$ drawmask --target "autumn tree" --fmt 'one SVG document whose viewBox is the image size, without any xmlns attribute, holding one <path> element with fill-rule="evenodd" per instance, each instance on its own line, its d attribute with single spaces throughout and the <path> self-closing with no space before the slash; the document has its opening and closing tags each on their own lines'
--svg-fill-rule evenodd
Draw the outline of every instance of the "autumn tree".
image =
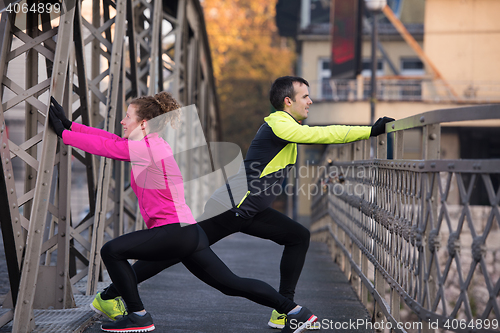
<svg viewBox="0 0 500 333">
<path fill-rule="evenodd" d="M 279 36 L 275 22 L 275 9 L 277 0 L 233 0 L 229 1 L 211 0 L 202 0 L 212 56 L 213 65 L 219 99 L 223 134 L 225 141 L 233 142 L 239 145 L 245 154 L 253 137 L 266 116 L 272 111 L 268 96 L 268 91 L 273 80 L 280 76 L 292 74 L 294 58 L 293 48 L 287 45 L 291 41 L 286 41 Z"/>
</svg>

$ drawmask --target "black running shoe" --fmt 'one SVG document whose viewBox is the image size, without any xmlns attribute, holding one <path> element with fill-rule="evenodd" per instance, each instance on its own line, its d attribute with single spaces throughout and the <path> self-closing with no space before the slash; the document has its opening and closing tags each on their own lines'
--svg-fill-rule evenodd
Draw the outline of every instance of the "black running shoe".
<svg viewBox="0 0 500 333">
<path fill-rule="evenodd" d="M 101 327 L 102 330 L 108 332 L 147 332 L 155 330 L 155 329 L 151 315 L 147 313 L 143 316 L 138 315 L 134 313 L 130 313 L 117 320 L 114 322 L 103 324 Z"/>
<path fill-rule="evenodd" d="M 302 307 L 300 311 L 295 314 L 287 315 L 285 326 L 281 332 L 284 333 L 298 333 L 303 332 L 310 329 L 314 329 L 314 324 L 317 320 L 317 318 L 308 308 Z"/>
</svg>

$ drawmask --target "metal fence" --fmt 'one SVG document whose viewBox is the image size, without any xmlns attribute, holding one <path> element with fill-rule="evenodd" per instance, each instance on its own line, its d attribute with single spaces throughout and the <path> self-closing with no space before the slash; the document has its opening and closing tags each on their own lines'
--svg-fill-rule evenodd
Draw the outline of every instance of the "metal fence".
<svg viewBox="0 0 500 333">
<path fill-rule="evenodd" d="M 485 103 L 491 103 L 500 101 L 500 82 L 474 81 L 453 81 L 445 82 L 428 78 L 420 77 L 404 77 L 392 78 L 382 77 L 377 79 L 377 99 L 380 101 L 414 101 L 437 102 L 454 102 Z M 311 87 L 311 95 L 314 101 L 354 101 L 369 100 L 371 91 L 371 83 L 369 77 L 360 77 L 356 80 L 348 79 L 336 79 L 334 80 L 326 78 L 319 80 L 309 82 Z"/>
<path fill-rule="evenodd" d="M 500 105 L 483 106 L 432 111 L 387 124 L 388 133 L 372 139 L 374 158 L 370 158 L 370 141 L 362 141 L 349 144 L 329 146 L 323 156 L 317 186 L 323 189 L 312 201 L 312 232 L 315 239 L 325 241 L 329 244 L 334 259 L 339 263 L 363 302 L 371 311 L 375 330 L 397 332 L 447 330 L 459 332 L 498 331 L 500 320 L 500 159 L 468 160 L 440 160 L 441 123 L 458 121 L 500 118 Z M 418 160 L 403 159 L 405 131 L 421 127 L 423 134 L 422 157 Z M 488 201 L 480 205 L 472 205 L 472 197 L 479 191 L 486 195 Z M 392 152 L 394 159 L 387 159 L 388 136 L 393 136 Z"/>
</svg>

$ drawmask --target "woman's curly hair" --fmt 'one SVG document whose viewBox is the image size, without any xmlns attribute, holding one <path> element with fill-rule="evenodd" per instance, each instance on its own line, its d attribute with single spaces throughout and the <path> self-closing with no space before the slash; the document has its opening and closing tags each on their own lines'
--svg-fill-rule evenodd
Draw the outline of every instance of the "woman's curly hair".
<svg viewBox="0 0 500 333">
<path fill-rule="evenodd" d="M 136 113 L 139 121 L 144 120 L 150 120 L 160 116 L 166 113 L 165 121 L 157 122 L 152 123 L 150 129 L 153 133 L 162 130 L 169 122 L 174 129 L 179 127 L 181 114 L 180 113 L 181 106 L 173 97 L 169 92 L 161 92 L 153 96 L 142 96 L 132 100 L 130 104 L 137 106 Z"/>
</svg>

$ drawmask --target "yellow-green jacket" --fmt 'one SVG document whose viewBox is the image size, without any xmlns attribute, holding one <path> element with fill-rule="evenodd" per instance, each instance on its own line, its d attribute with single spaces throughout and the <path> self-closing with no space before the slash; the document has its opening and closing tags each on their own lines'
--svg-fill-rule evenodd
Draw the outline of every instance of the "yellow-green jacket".
<svg viewBox="0 0 500 333">
<path fill-rule="evenodd" d="M 296 164 L 297 154 L 297 144 L 330 144 L 351 142 L 370 138 L 371 126 L 346 126 L 342 125 L 314 126 L 300 125 L 289 113 L 282 111 L 277 111 L 264 118 L 265 122 L 259 129 L 250 146 L 244 161 L 244 166 L 241 170 L 246 172 L 248 191 L 242 198 L 233 198 L 234 205 L 231 209 L 244 218 L 249 218 L 269 207 L 273 201 L 281 192 L 281 186 L 287 174 L 289 168 Z"/>
</svg>

